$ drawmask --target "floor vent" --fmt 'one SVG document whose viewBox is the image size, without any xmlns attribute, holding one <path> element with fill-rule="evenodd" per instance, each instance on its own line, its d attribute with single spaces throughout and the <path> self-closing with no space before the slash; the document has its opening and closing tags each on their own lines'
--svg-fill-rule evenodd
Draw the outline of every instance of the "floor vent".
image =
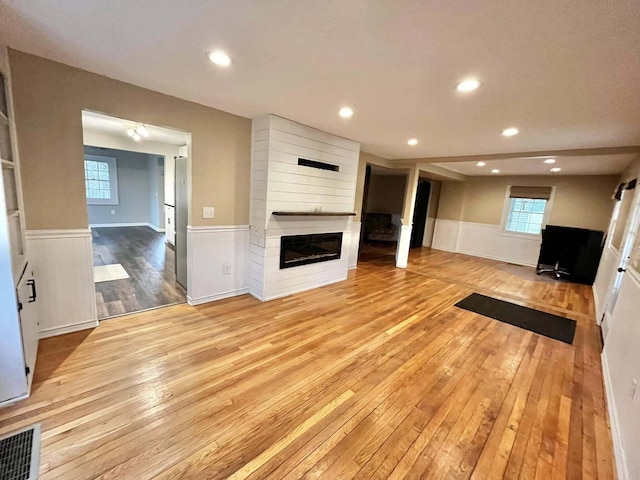
<svg viewBox="0 0 640 480">
<path fill-rule="evenodd" d="M 41 429 L 40 424 L 37 424 L 4 437 L 0 438 L 0 480 L 34 480 L 38 479 L 40 456 L 40 433 Z"/>
</svg>

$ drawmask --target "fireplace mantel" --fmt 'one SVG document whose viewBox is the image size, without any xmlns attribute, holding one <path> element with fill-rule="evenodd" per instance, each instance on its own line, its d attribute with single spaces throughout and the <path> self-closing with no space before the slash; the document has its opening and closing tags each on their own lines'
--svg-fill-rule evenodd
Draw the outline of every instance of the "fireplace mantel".
<svg viewBox="0 0 640 480">
<path fill-rule="evenodd" d="M 325 212 L 291 211 L 275 211 L 271 213 L 275 216 L 356 216 L 356 213 L 348 212 Z"/>
</svg>

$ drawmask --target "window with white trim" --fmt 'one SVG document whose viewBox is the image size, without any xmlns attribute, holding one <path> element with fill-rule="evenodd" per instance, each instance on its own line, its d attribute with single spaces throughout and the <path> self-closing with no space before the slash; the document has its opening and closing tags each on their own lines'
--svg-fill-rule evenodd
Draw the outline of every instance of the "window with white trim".
<svg viewBox="0 0 640 480">
<path fill-rule="evenodd" d="M 506 217 L 504 221 L 504 229 L 507 232 L 534 235 L 539 235 L 546 220 L 548 213 L 552 191 L 552 187 L 532 187 L 510 186 L 508 194 L 506 208 Z"/>
<path fill-rule="evenodd" d="M 85 170 L 85 186 L 87 203 L 91 205 L 118 205 L 117 166 L 116 158 L 91 155 L 85 155 L 85 160 L 84 164 Z"/>
</svg>

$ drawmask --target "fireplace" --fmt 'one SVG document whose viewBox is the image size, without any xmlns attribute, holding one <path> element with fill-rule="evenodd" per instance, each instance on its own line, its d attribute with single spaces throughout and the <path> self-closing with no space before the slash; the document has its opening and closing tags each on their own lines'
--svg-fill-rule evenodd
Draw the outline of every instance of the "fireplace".
<svg viewBox="0 0 640 480">
<path fill-rule="evenodd" d="M 314 263 L 340 259 L 341 255 L 342 242 L 343 232 L 331 233 L 285 236 L 281 236 L 280 262 L 280 269 L 289 268 Z"/>
</svg>

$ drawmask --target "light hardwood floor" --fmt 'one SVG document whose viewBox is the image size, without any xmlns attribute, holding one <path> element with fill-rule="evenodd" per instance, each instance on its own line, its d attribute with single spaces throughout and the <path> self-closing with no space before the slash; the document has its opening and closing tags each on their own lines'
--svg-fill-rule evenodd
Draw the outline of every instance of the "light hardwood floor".
<svg viewBox="0 0 640 480">
<path fill-rule="evenodd" d="M 595 325 L 590 287 L 540 279 L 528 269 L 456 254 L 422 249 L 411 252 L 409 269 L 395 269 L 389 256 L 369 257 L 345 282 L 266 303 L 244 296 L 195 307 L 180 305 L 110 320 L 94 330 L 42 340 L 32 398 L 0 412 L 0 434 L 36 422 L 43 422 L 41 479 L 250 478 L 296 479 L 301 478 L 560 478 L 613 478 L 613 459 L 602 384 L 599 334 Z M 578 325 L 573 347 L 452 306 L 474 290 L 576 319 Z"/>
</svg>

